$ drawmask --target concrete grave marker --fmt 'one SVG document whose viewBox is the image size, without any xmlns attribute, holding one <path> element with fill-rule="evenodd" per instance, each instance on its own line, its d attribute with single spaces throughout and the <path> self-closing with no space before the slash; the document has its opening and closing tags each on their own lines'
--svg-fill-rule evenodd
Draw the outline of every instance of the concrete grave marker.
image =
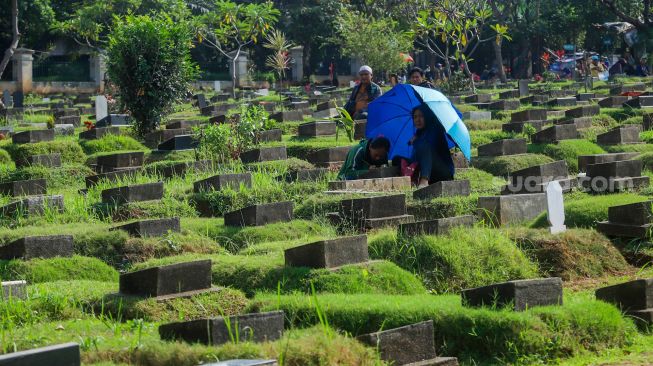
<svg viewBox="0 0 653 366">
<path fill-rule="evenodd" d="M 487 306 L 489 307 L 510 305 L 514 311 L 522 311 L 534 306 L 561 305 L 563 296 L 562 289 L 562 280 L 557 277 L 551 278 L 531 279 L 511 281 L 470 289 L 466 289 L 461 292 L 463 306 L 476 307 Z"/>
<path fill-rule="evenodd" d="M 197 260 L 199 261 L 186 262 L 149 268 L 133 272 L 121 274 L 119 280 L 119 294 L 143 297 L 167 298 L 188 296 L 204 292 L 215 290 L 211 286 L 211 260 Z"/>
<path fill-rule="evenodd" d="M 303 245 L 285 250 L 284 254 L 285 258 L 285 265 L 289 267 L 330 268 L 338 267 L 343 265 L 367 262 L 369 258 L 368 253 L 367 237 L 363 235 L 353 236 L 321 241 Z"/>
<path fill-rule="evenodd" d="M 219 92 L 223 89 L 220 88 L 222 87 L 221 85 L 221 81 L 217 80 L 215 80 L 214 83 L 214 91 Z"/>
<path fill-rule="evenodd" d="M 150 183 L 133 185 L 114 188 L 106 189 L 101 192 L 102 202 L 109 204 L 121 204 L 133 202 L 157 200 L 163 199 L 163 190 L 164 192 L 163 182 L 156 182 L 154 183 Z"/>
<path fill-rule="evenodd" d="M 653 323 L 653 279 L 640 279 L 597 289 L 595 295 L 597 299 L 613 304 L 620 308 L 625 314 L 633 318 L 634 321 L 645 329 Z"/>
<path fill-rule="evenodd" d="M 5 106 L 5 108 L 11 108 L 13 105 L 13 99 L 9 90 L 4 90 L 3 93 L 3 103 Z"/>
<path fill-rule="evenodd" d="M 9 260 L 19 258 L 27 260 L 37 258 L 69 257 L 73 255 L 73 237 L 69 235 L 55 235 L 51 236 L 29 236 L 18 239 L 10 243 L 0 247 L 0 259 Z"/>
<path fill-rule="evenodd" d="M 233 226 L 237 227 L 250 226 L 261 226 L 278 222 L 287 222 L 292 220 L 293 216 L 293 202 L 288 201 L 286 202 L 280 202 L 254 205 L 224 214 L 224 222 L 225 226 Z"/>
<path fill-rule="evenodd" d="M 95 99 L 95 113 L 96 121 L 99 121 L 103 119 L 108 116 L 108 106 L 106 97 L 102 95 L 98 95 Z"/>
<path fill-rule="evenodd" d="M 10 299 L 16 300 L 17 299 L 24 300 L 27 296 L 27 282 L 24 280 L 17 280 L 15 281 L 9 281 L 1 282 L 2 291 L 0 293 L 0 301 Z"/>
<path fill-rule="evenodd" d="M 16 108 L 23 108 L 24 106 L 24 93 L 21 91 L 15 91 L 13 94 L 13 107 Z"/>
<path fill-rule="evenodd" d="M 78 343 L 67 343 L 55 345 L 0 355 L 0 365 L 5 366 L 81 366 L 80 349 Z"/>
<path fill-rule="evenodd" d="M 112 228 L 111 230 L 122 230 L 127 232 L 134 237 L 142 237 L 163 236 L 171 232 L 180 232 L 180 221 L 178 217 L 171 218 L 142 220 Z"/>
<path fill-rule="evenodd" d="M 566 231 L 565 220 L 565 215 L 563 193 L 562 187 L 558 181 L 553 181 L 548 183 L 546 187 L 547 205 L 547 215 L 550 226 L 550 232 L 553 234 L 557 234 Z"/>
</svg>

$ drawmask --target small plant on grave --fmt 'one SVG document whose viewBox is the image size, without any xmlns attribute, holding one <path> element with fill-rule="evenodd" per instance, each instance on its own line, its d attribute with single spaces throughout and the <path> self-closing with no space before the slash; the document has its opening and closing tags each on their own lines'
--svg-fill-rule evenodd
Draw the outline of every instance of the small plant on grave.
<svg viewBox="0 0 653 366">
<path fill-rule="evenodd" d="M 55 126 L 55 120 L 54 116 L 48 116 L 46 123 L 48 129 L 53 129 Z"/>
<path fill-rule="evenodd" d="M 529 142 L 532 141 L 532 137 L 537 131 L 535 127 L 531 124 L 527 123 L 523 125 L 523 127 L 522 132 L 528 140 Z"/>
<path fill-rule="evenodd" d="M 470 90 L 470 86 L 469 79 L 462 71 L 456 71 L 451 74 L 447 81 L 441 84 L 441 89 L 445 94 L 450 95 L 459 95 Z"/>
<path fill-rule="evenodd" d="M 336 126 L 336 141 L 337 141 L 341 130 L 344 130 L 346 136 L 350 142 L 354 142 L 355 123 L 351 116 L 347 111 L 347 110 L 341 107 L 336 107 L 336 108 L 340 115 L 335 118 Z"/>
</svg>

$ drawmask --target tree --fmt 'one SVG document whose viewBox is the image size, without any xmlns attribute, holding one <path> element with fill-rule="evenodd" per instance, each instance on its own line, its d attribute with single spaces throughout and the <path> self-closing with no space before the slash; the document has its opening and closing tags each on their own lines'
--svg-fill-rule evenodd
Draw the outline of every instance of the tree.
<svg viewBox="0 0 653 366">
<path fill-rule="evenodd" d="M 109 37 L 107 53 L 108 57 L 107 70 L 110 77 L 117 86 L 121 105 L 127 109 L 135 120 L 136 133 L 141 136 L 156 128 L 164 114 L 170 111 L 174 103 L 181 99 L 189 89 L 191 81 L 196 77 L 198 70 L 191 62 L 189 50 L 192 46 L 192 30 L 187 22 L 173 20 L 169 17 L 161 15 L 156 17 L 142 16 L 130 16 L 118 21 Z"/>
<path fill-rule="evenodd" d="M 452 60 L 459 62 L 470 81 L 470 86 L 475 89 L 472 75 L 468 63 L 480 44 L 493 40 L 497 41 L 502 38 L 509 38 L 506 32 L 508 27 L 497 24 L 491 27 L 495 34 L 482 38 L 484 30 L 493 13 L 485 0 L 444 0 L 431 2 L 428 8 L 419 11 L 413 30 L 414 39 L 416 43 L 443 60 L 449 70 Z"/>
<path fill-rule="evenodd" d="M 233 85 L 232 94 L 235 98 L 235 91 L 239 81 L 236 72 L 236 63 L 244 49 L 256 43 L 269 32 L 278 19 L 280 13 L 271 2 L 243 4 L 237 4 L 227 0 L 217 0 L 201 8 L 203 12 L 197 19 L 197 36 L 200 43 L 204 42 L 219 52 L 231 62 L 232 79 Z"/>
<path fill-rule="evenodd" d="M 282 85 L 285 77 L 285 73 L 289 66 L 290 60 L 289 53 L 289 49 L 293 47 L 291 43 L 287 41 L 285 36 L 281 31 L 276 30 L 266 36 L 266 42 L 263 47 L 273 50 L 273 54 L 269 56 L 266 61 L 266 66 L 274 69 L 278 76 Z"/>
<path fill-rule="evenodd" d="M 391 72 L 397 71 L 405 65 L 405 61 L 401 54 L 411 49 L 410 35 L 398 29 L 398 23 L 388 18 L 373 19 L 355 11 L 343 10 L 339 15 L 336 26 L 339 37 L 334 41 L 340 44 L 343 54 L 358 58 L 364 63 L 376 70 Z"/>
<path fill-rule="evenodd" d="M 21 35 L 18 26 L 18 0 L 11 0 L 12 16 L 12 33 L 13 35 L 11 43 L 9 47 L 5 52 L 5 54 L 0 64 L 0 77 L 4 72 L 5 68 L 11 59 L 19 43 Z"/>
</svg>

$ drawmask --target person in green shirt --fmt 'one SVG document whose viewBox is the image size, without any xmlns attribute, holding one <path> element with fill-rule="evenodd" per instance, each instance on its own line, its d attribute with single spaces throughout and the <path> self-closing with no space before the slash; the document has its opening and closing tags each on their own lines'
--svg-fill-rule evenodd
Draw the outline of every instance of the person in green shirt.
<svg viewBox="0 0 653 366">
<path fill-rule="evenodd" d="M 390 149 L 390 141 L 385 137 L 377 137 L 370 140 L 364 139 L 357 145 L 351 148 L 347 155 L 346 159 L 338 175 L 338 180 L 351 180 L 356 179 L 361 175 L 367 172 L 372 166 L 379 167 L 388 163 L 388 153 Z"/>
</svg>

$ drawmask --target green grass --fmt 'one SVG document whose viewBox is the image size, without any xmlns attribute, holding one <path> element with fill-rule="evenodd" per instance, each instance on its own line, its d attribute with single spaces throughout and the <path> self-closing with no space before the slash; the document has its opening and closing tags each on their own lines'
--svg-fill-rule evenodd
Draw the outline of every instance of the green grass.
<svg viewBox="0 0 653 366">
<path fill-rule="evenodd" d="M 496 176 L 509 176 L 511 172 L 537 165 L 549 163 L 555 160 L 545 155 L 537 154 L 522 154 L 520 155 L 516 155 L 493 157 L 477 157 L 472 159 L 472 165 L 476 168 L 487 172 Z"/>
<path fill-rule="evenodd" d="M 371 258 L 384 259 L 397 263 L 402 268 L 420 275 L 426 287 L 440 293 L 456 292 L 461 289 L 481 286 L 503 281 L 536 277 L 538 267 L 528 259 L 511 240 L 507 235 L 489 228 L 477 227 L 473 228 L 455 228 L 448 235 L 428 236 L 421 236 L 413 238 L 398 237 L 395 231 L 384 231 L 370 238 L 369 242 Z"/>
<path fill-rule="evenodd" d="M 606 152 L 601 147 L 587 140 L 564 140 L 559 142 L 556 144 L 529 144 L 528 153 L 544 154 L 556 160 L 564 160 L 567 164 L 568 169 L 571 173 L 578 172 L 578 156 L 584 155 L 601 154 Z"/>
<path fill-rule="evenodd" d="M 86 154 L 92 154 L 104 152 L 131 151 L 144 151 L 148 149 L 134 138 L 127 136 L 108 134 L 99 139 L 89 140 L 80 140 L 80 145 Z"/>
<path fill-rule="evenodd" d="M 648 199 L 644 196 L 628 193 L 620 193 L 622 194 L 598 195 L 579 194 L 575 197 L 569 196 L 565 200 L 565 223 L 567 227 L 594 228 L 598 222 L 608 220 L 608 207 L 644 201 Z M 532 227 L 548 227 L 546 213 L 543 213 L 533 221 Z"/>
<path fill-rule="evenodd" d="M 36 283 L 75 279 L 82 280 L 105 281 L 117 281 L 118 277 L 118 272 L 100 260 L 95 258 L 76 256 L 68 258 L 59 257 L 46 259 L 34 259 L 27 261 L 20 260 L 0 261 L 0 277 L 4 280 L 26 280 L 30 283 Z"/>
<path fill-rule="evenodd" d="M 501 131 L 502 130 L 471 130 L 470 135 L 473 148 L 496 141 L 504 139 L 508 139 L 514 137 L 514 134 Z"/>
<path fill-rule="evenodd" d="M 441 296 L 424 295 L 410 296 L 322 294 L 317 296 L 322 311 L 331 325 L 356 335 L 388 329 L 426 320 L 433 320 L 436 331 L 435 340 L 438 354 L 457 357 L 465 364 L 534 364 L 571 356 L 587 351 L 597 352 L 609 347 L 627 346 L 637 334 L 631 321 L 624 319 L 618 309 L 610 305 L 578 296 L 566 296 L 563 306 L 536 307 L 523 312 L 514 312 L 509 310 L 471 309 L 462 307 L 460 297 L 455 295 Z M 274 294 L 261 294 L 256 297 L 254 308 L 264 310 L 282 309 L 295 326 L 311 326 L 318 323 L 314 298 L 298 295 L 278 296 Z"/>
<path fill-rule="evenodd" d="M 543 276 L 561 277 L 566 281 L 587 278 L 597 278 L 629 272 L 631 268 L 612 242 L 594 230 L 584 229 L 569 229 L 563 233 L 555 235 L 550 234 L 547 229 L 536 230 L 521 228 L 514 228 L 509 230 L 508 234 L 529 257 L 537 263 Z"/>
<path fill-rule="evenodd" d="M 5 145 L 4 149 L 8 151 L 14 161 L 19 162 L 27 162 L 27 157 L 34 155 L 60 153 L 62 163 L 85 163 L 85 155 L 82 149 L 78 143 L 68 138 L 61 138 L 53 141 L 25 144 L 11 144 Z"/>
</svg>

